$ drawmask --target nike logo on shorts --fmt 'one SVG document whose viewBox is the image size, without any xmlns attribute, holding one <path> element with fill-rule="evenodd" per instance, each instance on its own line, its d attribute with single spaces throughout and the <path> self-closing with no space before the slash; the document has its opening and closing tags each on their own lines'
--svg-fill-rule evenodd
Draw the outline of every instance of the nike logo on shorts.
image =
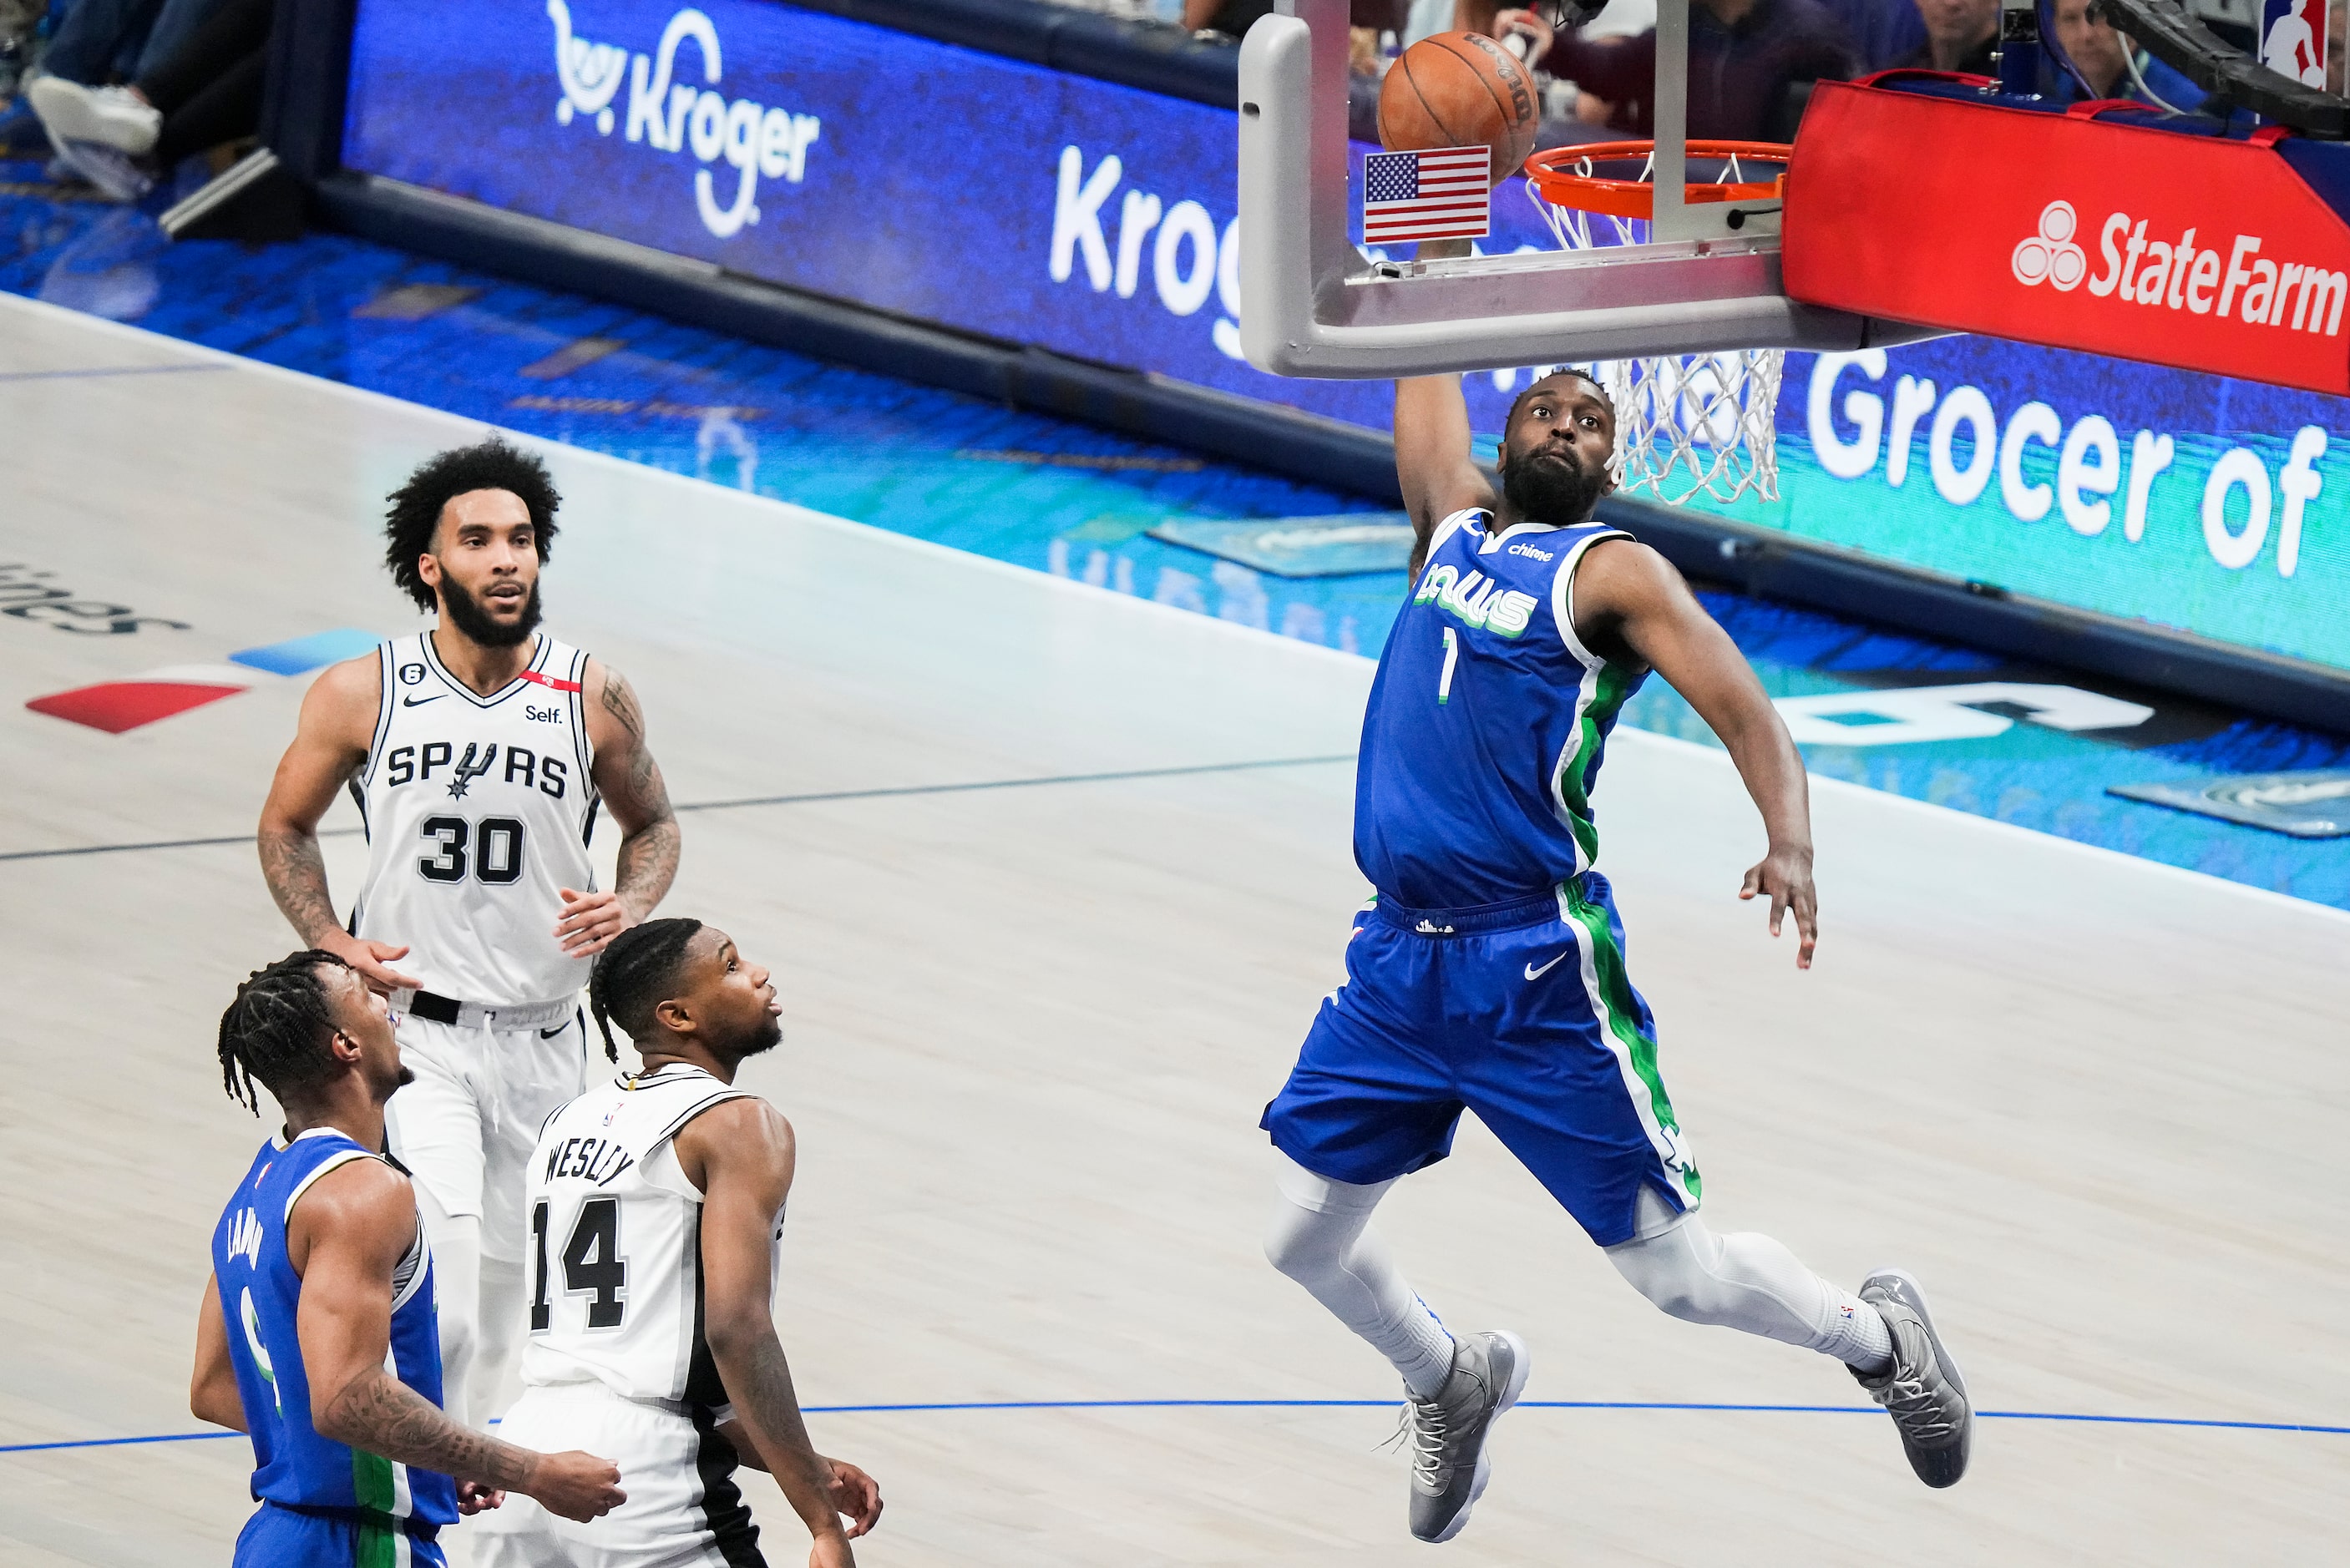
<svg viewBox="0 0 2350 1568">
<path fill-rule="evenodd" d="M 571 1025 L 565 1023 L 553 1028 L 539 1031 L 539 1037 L 543 1039 L 551 1039 L 564 1033 Z"/>
<path fill-rule="evenodd" d="M 1534 981 L 1554 968 L 1575 950 L 1567 950 L 1539 968 L 1530 964 L 1526 965 L 1524 971 L 1524 978 L 1529 981 Z"/>
</svg>

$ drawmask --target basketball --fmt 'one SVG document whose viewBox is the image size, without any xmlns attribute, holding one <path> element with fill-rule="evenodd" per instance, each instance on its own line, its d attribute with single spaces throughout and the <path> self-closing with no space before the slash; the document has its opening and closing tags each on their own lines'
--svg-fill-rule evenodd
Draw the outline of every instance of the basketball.
<svg viewBox="0 0 2350 1568">
<path fill-rule="evenodd" d="M 1479 34 L 1457 31 L 1429 36 L 1409 48 L 1388 72 L 1380 94 L 1377 125 L 1382 145 L 1392 151 L 1483 145 L 1492 148 L 1492 179 L 1497 183 L 1518 169 L 1533 151 L 1540 112 L 1531 71 L 1498 42 Z"/>
</svg>

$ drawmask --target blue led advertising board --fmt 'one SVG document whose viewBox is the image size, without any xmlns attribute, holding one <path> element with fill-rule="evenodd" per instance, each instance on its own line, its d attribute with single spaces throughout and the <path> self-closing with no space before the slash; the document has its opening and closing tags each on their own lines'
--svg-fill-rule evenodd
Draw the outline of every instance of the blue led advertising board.
<svg viewBox="0 0 2350 1568">
<path fill-rule="evenodd" d="M 1392 406 L 1387 385 L 1272 378 L 1245 364 L 1237 342 L 1236 139 L 1231 112 L 762 0 L 359 0 L 343 158 L 347 166 L 891 312 L 1386 429 Z M 1778 410 L 1781 499 L 1730 509 L 1742 520 L 2041 597 L 2350 668 L 2350 405 L 2332 399 L 1975 337 L 1854 356 L 1790 356 Z M 1493 250 L 1549 244 L 1531 200 L 1514 182 L 1496 192 Z M 1493 431 L 1526 372 L 1505 369 L 1465 378 L 1477 427 Z"/>
</svg>

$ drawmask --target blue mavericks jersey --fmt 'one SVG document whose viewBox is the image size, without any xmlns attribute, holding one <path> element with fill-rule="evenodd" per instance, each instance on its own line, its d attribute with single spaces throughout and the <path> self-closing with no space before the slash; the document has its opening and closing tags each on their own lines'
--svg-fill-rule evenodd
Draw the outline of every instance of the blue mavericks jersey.
<svg viewBox="0 0 2350 1568">
<path fill-rule="evenodd" d="M 287 1255 L 285 1224 L 294 1204 L 317 1179 L 350 1161 L 379 1158 L 332 1128 L 313 1128 L 287 1144 L 265 1143 L 222 1216 L 213 1241 L 213 1260 L 231 1352 L 257 1466 L 251 1484 L 255 1499 L 307 1509 L 328 1509 L 436 1527 L 457 1519 L 454 1482 L 447 1477 L 410 1468 L 323 1437 L 315 1430 L 296 1326 L 301 1285 Z M 442 1401 L 442 1373 L 430 1256 L 420 1227 L 417 1240 L 394 1276 L 389 1370 L 436 1407 Z"/>
<path fill-rule="evenodd" d="M 1597 523 L 1562 528 L 1525 523 L 1492 535 L 1483 511 L 1462 511 L 1439 524 L 1412 596 L 1389 633 L 1370 695 L 1358 760 L 1355 837 L 1357 867 L 1383 896 L 1415 909 L 1461 909 L 1498 903 L 1552 888 L 1590 868 L 1598 848 L 1589 797 L 1616 716 L 1648 671 L 1599 659 L 1582 647 L 1572 628 L 1572 576 L 1580 557 L 1596 542 L 1628 535 Z"/>
</svg>

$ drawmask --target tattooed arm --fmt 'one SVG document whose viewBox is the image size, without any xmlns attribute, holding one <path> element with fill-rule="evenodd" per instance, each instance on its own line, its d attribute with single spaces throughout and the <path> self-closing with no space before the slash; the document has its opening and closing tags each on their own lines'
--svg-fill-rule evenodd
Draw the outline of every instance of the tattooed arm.
<svg viewBox="0 0 2350 1568">
<path fill-rule="evenodd" d="M 380 992 L 415 987 L 420 982 L 390 966 L 410 950 L 404 946 L 357 939 L 344 929 L 334 910 L 317 837 L 317 825 L 339 792 L 364 763 L 373 739 L 381 680 L 379 660 L 373 653 L 330 667 L 314 680 L 302 703 L 296 735 L 279 763 L 258 825 L 257 844 L 265 878 L 279 908 L 306 945 L 338 954 Z"/>
<path fill-rule="evenodd" d="M 647 918 L 667 892 L 677 871 L 681 840 L 661 775 L 647 744 L 643 713 L 631 687 L 617 670 L 590 659 L 585 672 L 588 736 L 593 753 L 592 776 L 624 836 L 618 856 L 616 888 L 602 894 L 562 888 L 563 914 L 556 931 L 567 952 L 582 957 L 595 955 L 624 929 Z"/>
<path fill-rule="evenodd" d="M 419 1219 L 409 1180 L 380 1160 L 352 1160 L 317 1179 L 302 1196 L 286 1220 L 287 1254 L 302 1282 L 296 1324 L 302 1361 L 310 1389 L 312 1423 L 321 1435 L 364 1451 L 489 1489 L 521 1491 L 564 1517 L 584 1521 L 599 1516 L 625 1501 L 615 1466 L 577 1451 L 550 1455 L 508 1444 L 462 1426 L 387 1370 L 394 1270 L 417 1240 Z"/>
</svg>

